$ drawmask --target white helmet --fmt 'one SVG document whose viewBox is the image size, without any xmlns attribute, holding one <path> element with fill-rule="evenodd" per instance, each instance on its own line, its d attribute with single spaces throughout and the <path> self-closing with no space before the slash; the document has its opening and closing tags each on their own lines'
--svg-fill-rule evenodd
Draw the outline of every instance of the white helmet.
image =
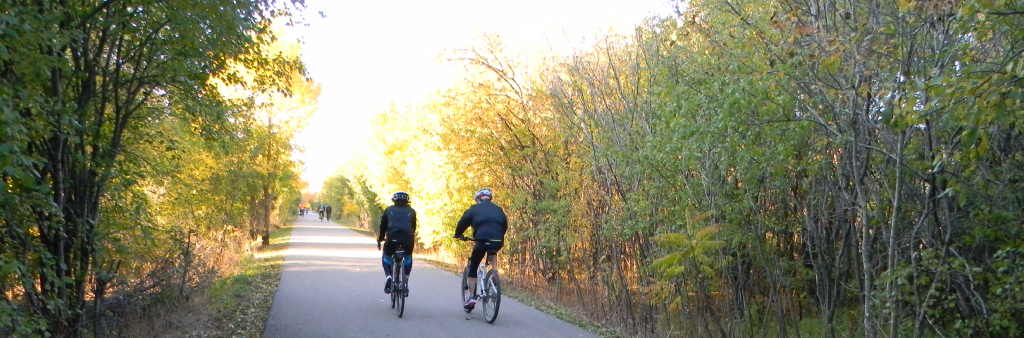
<svg viewBox="0 0 1024 338">
<path fill-rule="evenodd" d="M 477 202 L 481 202 L 483 200 L 491 200 L 493 196 L 493 195 L 492 191 L 488 188 L 484 188 L 474 193 L 474 198 Z"/>
</svg>

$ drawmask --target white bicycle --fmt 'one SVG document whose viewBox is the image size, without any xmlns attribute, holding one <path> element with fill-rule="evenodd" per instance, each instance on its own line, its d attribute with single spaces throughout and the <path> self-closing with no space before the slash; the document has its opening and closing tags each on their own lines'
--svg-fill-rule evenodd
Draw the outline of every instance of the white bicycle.
<svg viewBox="0 0 1024 338">
<path fill-rule="evenodd" d="M 481 260 L 480 264 L 477 267 L 477 282 L 475 286 L 477 291 L 476 299 L 480 300 L 483 306 L 483 313 L 485 321 L 490 324 L 493 324 L 497 317 L 499 311 L 501 300 L 501 295 L 500 280 L 496 262 L 497 250 L 486 252 L 486 258 Z M 461 300 L 464 301 L 472 294 L 468 284 L 469 265 L 470 261 L 467 258 L 467 264 L 462 276 L 461 286 L 462 296 Z M 458 239 L 465 241 L 474 241 L 474 240 L 463 236 Z M 473 309 L 464 309 L 466 313 L 470 313 Z"/>
</svg>

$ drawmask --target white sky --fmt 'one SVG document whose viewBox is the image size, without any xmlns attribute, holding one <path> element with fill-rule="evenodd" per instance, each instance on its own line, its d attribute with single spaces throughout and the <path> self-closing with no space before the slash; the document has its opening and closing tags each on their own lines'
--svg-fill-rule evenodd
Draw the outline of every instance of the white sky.
<svg viewBox="0 0 1024 338">
<path fill-rule="evenodd" d="M 391 0 L 306 0 L 307 10 L 304 16 L 309 25 L 293 31 L 303 36 L 303 57 L 312 78 L 322 86 L 319 107 L 297 138 L 298 144 L 306 149 L 299 157 L 305 164 L 304 180 L 308 182 L 310 191 L 319 191 L 323 181 L 350 158 L 368 132 L 367 120 L 394 101 L 401 107 L 408 102 L 420 100 L 449 82 L 437 60 L 438 54 L 446 50 L 470 47 L 476 37 L 486 32 L 498 34 L 511 52 L 528 47 L 567 47 L 610 27 L 630 29 L 649 15 L 669 15 L 672 11 L 668 0 Z M 327 18 L 318 16 L 316 11 L 323 11 Z"/>
</svg>

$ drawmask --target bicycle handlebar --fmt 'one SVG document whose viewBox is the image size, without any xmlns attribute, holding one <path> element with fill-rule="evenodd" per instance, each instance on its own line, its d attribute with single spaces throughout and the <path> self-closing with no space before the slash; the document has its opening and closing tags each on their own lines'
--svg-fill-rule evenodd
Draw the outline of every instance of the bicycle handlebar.
<svg viewBox="0 0 1024 338">
<path fill-rule="evenodd" d="M 464 236 L 463 236 L 454 237 L 454 238 L 462 241 L 475 241 L 474 239 Z"/>
</svg>

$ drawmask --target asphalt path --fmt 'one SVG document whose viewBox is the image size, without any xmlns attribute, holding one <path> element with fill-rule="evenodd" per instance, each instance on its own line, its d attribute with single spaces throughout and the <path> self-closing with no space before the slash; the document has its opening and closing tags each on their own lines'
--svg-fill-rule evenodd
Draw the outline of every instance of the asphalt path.
<svg viewBox="0 0 1024 338">
<path fill-rule="evenodd" d="M 384 276 L 380 253 L 374 239 L 327 221 L 320 222 L 315 213 L 298 219 L 292 232 L 290 247 L 287 252 L 280 282 L 262 338 L 377 337 L 427 338 L 434 337 L 592 337 L 596 335 L 503 296 L 498 317 L 494 324 L 487 324 L 482 317 L 481 304 L 469 315 L 461 307 L 460 277 L 415 259 L 409 282 L 410 294 L 406 301 L 404 316 L 400 319 L 390 305 L 390 297 L 383 292 Z"/>
</svg>

